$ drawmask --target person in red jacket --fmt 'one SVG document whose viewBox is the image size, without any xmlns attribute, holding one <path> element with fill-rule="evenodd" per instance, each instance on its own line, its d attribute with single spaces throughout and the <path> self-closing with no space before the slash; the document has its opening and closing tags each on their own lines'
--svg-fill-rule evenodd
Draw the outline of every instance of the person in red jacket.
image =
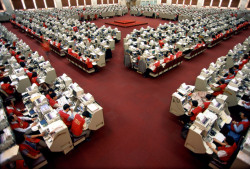
<svg viewBox="0 0 250 169">
<path fill-rule="evenodd" d="M 52 88 L 50 88 L 47 93 L 46 96 L 46 97 L 48 100 L 49 101 L 51 99 L 50 95 L 55 92 L 54 91 Z"/>
<path fill-rule="evenodd" d="M 18 63 L 21 58 L 21 52 L 19 50 L 16 54 L 15 59 L 16 57 L 16 59 Z"/>
<path fill-rule="evenodd" d="M 220 85 L 217 87 L 212 86 L 214 85 L 210 85 L 211 89 L 214 91 L 212 95 L 214 96 L 218 96 L 219 94 L 223 94 L 227 85 L 226 83 L 225 85 L 225 79 L 220 79 L 219 82 Z"/>
<path fill-rule="evenodd" d="M 26 73 L 30 80 L 30 82 L 32 78 L 32 74 L 34 71 L 35 70 L 31 67 L 29 67 L 27 72 Z"/>
<path fill-rule="evenodd" d="M 62 120 L 65 124 L 67 127 L 71 127 L 72 122 L 74 118 L 73 113 L 73 109 L 70 109 L 70 106 L 67 104 L 66 103 L 63 107 L 63 110 L 61 110 L 58 112 Z M 69 115 L 68 112 L 71 111 L 72 115 Z"/>
<path fill-rule="evenodd" d="M 11 56 L 15 56 L 16 55 L 15 48 L 16 47 L 10 47 L 9 53 L 10 51 Z"/>
<path fill-rule="evenodd" d="M 207 142 L 207 144 L 218 157 L 221 161 L 226 162 L 230 160 L 230 158 L 233 154 L 237 148 L 237 146 L 233 138 L 229 136 L 227 136 L 224 141 L 225 142 L 221 142 L 215 139 L 214 138 L 214 142 L 215 142 L 221 145 L 222 146 L 217 147 L 217 149 L 213 148 L 211 143 L 209 142 Z"/>
<path fill-rule="evenodd" d="M 72 45 L 70 45 L 68 49 L 68 54 L 71 55 L 72 55 Z"/>
<path fill-rule="evenodd" d="M 6 77 L 4 77 L 3 82 L 3 84 L 1 84 L 1 88 L 9 95 L 13 95 L 15 92 L 15 86 L 13 86 L 8 83 L 9 81 L 10 80 Z"/>
<path fill-rule="evenodd" d="M 23 117 L 19 116 L 18 118 L 15 114 L 13 115 L 8 117 L 8 120 L 10 124 L 10 126 L 12 129 L 13 130 L 17 131 L 17 132 L 29 134 L 32 133 L 31 127 L 35 126 L 36 125 L 37 125 L 36 121 L 31 124 L 26 121 L 33 121 L 36 119 L 34 118 L 25 117 L 21 116 Z"/>
<path fill-rule="evenodd" d="M 238 141 L 244 131 L 246 131 L 249 127 L 250 123 L 248 119 L 248 116 L 246 112 L 241 112 L 240 114 L 241 120 L 240 122 L 232 121 L 231 124 L 227 125 L 227 127 L 229 130 L 228 134 L 226 135 L 233 137 L 235 141 L 235 142 L 239 142 Z"/>
<path fill-rule="evenodd" d="M 188 113 L 188 114 L 190 117 L 190 121 L 194 121 L 195 120 L 197 115 L 202 112 L 202 107 L 198 106 L 198 101 L 194 100 L 191 102 L 191 107 Z"/>
<path fill-rule="evenodd" d="M 37 73 L 36 72 L 32 72 L 32 74 L 31 83 L 34 84 L 34 82 L 37 86 L 41 86 L 40 85 L 37 80 L 38 76 L 37 78 Z"/>
<path fill-rule="evenodd" d="M 87 66 L 88 70 L 89 69 L 93 68 L 92 60 L 91 62 L 89 57 L 88 56 L 85 62 Z"/>
<path fill-rule="evenodd" d="M 78 114 L 76 114 L 72 122 L 71 129 L 71 131 L 74 137 L 79 137 L 84 135 L 86 136 L 84 137 L 88 139 L 90 135 L 90 133 L 91 131 L 87 129 L 88 130 L 83 130 L 83 126 L 85 122 L 85 116 L 82 117 Z"/>
<path fill-rule="evenodd" d="M 195 50 L 203 46 L 202 42 L 200 41 L 199 41 L 194 48 L 194 50 Z"/>
<path fill-rule="evenodd" d="M 50 46 L 49 42 L 44 39 L 43 38 L 43 43 L 41 44 L 47 58 L 47 60 L 49 60 Z"/>
<path fill-rule="evenodd" d="M 155 67 L 156 68 L 152 71 L 155 73 L 157 69 L 160 65 L 160 61 L 156 61 L 158 60 L 155 58 L 154 59 L 155 63 L 153 64 Z"/>
<path fill-rule="evenodd" d="M 11 116 L 15 114 L 17 116 L 23 116 L 23 113 L 21 113 L 25 110 L 24 109 L 19 111 L 19 109 L 18 111 L 14 104 L 13 100 L 7 100 L 5 104 L 6 105 L 6 109 L 8 116 Z"/>
<path fill-rule="evenodd" d="M 164 45 L 164 44 L 163 40 L 160 38 L 159 40 L 159 44 L 162 49 Z"/>
<path fill-rule="evenodd" d="M 203 102 L 204 106 L 202 112 L 204 112 L 209 106 L 212 100 L 212 95 L 211 94 L 207 94 L 205 97 L 206 99 L 207 100 Z"/>
<path fill-rule="evenodd" d="M 62 40 L 61 40 L 60 39 L 57 45 L 57 47 L 60 51 L 62 48 L 61 44 Z"/>
<path fill-rule="evenodd" d="M 184 115 L 180 117 L 180 122 L 184 124 L 186 124 L 190 122 L 193 122 L 196 118 L 197 115 L 202 112 L 202 107 L 198 106 L 198 101 L 196 100 L 192 100 L 192 102 L 190 102 L 191 107 L 187 114 L 188 115 L 184 114 Z"/>
<path fill-rule="evenodd" d="M 243 57 L 243 58 L 239 65 L 239 69 L 240 71 L 243 67 L 248 61 L 248 55 L 246 53 Z"/>
<path fill-rule="evenodd" d="M 50 106 L 54 109 L 58 109 L 56 108 L 60 107 L 57 101 L 55 100 L 57 100 L 57 96 L 56 93 L 51 93 L 53 94 L 50 94 L 51 99 L 49 101 Z"/>
</svg>

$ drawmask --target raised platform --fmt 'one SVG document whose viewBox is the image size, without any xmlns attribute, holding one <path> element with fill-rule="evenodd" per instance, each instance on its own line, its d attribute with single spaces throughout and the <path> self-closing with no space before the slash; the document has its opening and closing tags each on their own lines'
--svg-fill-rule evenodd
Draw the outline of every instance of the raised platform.
<svg viewBox="0 0 250 169">
<path fill-rule="evenodd" d="M 132 23 L 135 23 L 137 21 L 133 20 L 120 20 L 116 21 L 113 22 L 117 23 L 126 24 Z"/>
<path fill-rule="evenodd" d="M 117 26 L 126 28 L 129 27 L 137 26 L 142 25 L 148 24 L 148 23 L 136 21 L 134 20 L 117 20 L 117 21 L 105 23 L 105 24 Z"/>
</svg>

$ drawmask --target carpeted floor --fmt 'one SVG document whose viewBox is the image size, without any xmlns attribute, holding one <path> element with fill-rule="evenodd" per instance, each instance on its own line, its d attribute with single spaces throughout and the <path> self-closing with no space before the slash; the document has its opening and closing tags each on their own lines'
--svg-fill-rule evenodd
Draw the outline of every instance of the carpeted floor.
<svg viewBox="0 0 250 169">
<path fill-rule="evenodd" d="M 200 72 L 203 67 L 208 67 L 211 62 L 215 62 L 218 57 L 227 54 L 228 50 L 238 43 L 242 42 L 250 35 L 250 31 L 246 30 L 226 41 L 225 41 L 211 49 L 206 50 L 204 53 L 188 61 L 184 61 L 182 65 L 164 74 L 157 78 L 145 78 L 141 75 L 123 66 L 123 40 L 116 44 L 116 48 L 113 52 L 113 57 L 106 67 L 93 74 L 87 74 L 63 58 L 54 54 L 50 55 L 51 64 L 56 70 L 58 76 L 66 73 L 86 91 L 91 93 L 104 109 L 105 126 L 97 131 L 93 132 L 92 137 L 90 142 L 83 143 L 78 146 L 72 151 L 66 155 L 59 153 L 52 153 L 47 156 L 48 162 L 47 168 L 145 168 L 205 168 L 207 165 L 202 158 L 203 156 L 194 154 L 184 147 L 185 140 L 181 138 L 180 133 L 182 126 L 174 115 L 169 113 L 169 108 L 172 94 L 184 81 L 188 84 L 194 85 L 196 77 Z M 135 20 L 148 23 L 145 27 L 149 26 L 156 28 L 161 23 L 169 22 L 164 20 L 141 17 L 134 17 L 126 14 L 125 16 L 108 19 L 100 19 L 93 21 L 97 26 L 101 26 L 107 22 L 111 22 L 117 20 Z M 40 55 L 45 55 L 38 43 L 24 35 L 20 33 L 17 29 L 13 29 L 10 23 L 4 23 L 7 28 L 15 33 L 27 43 L 34 51 L 37 50 Z M 122 33 L 122 39 L 134 29 L 140 29 L 140 26 L 128 28 L 118 28 Z"/>
</svg>

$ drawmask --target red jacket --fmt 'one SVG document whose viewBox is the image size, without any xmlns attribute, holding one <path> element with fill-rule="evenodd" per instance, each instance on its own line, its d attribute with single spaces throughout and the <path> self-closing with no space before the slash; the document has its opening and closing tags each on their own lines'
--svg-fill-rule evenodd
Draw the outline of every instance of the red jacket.
<svg viewBox="0 0 250 169">
<path fill-rule="evenodd" d="M 234 152 L 237 148 L 237 146 L 235 142 L 233 145 L 229 147 L 223 146 L 221 146 L 217 148 L 219 151 L 222 150 L 226 152 L 227 154 L 227 156 L 223 157 L 220 158 L 221 161 L 228 161 Z"/>
<path fill-rule="evenodd" d="M 239 69 L 240 71 L 243 67 L 248 61 L 247 59 L 244 59 L 240 65 L 239 64 Z"/>
<path fill-rule="evenodd" d="M 13 94 L 14 92 L 14 87 L 12 86 L 8 83 L 3 83 L 1 86 L 2 89 L 9 95 Z"/>
<path fill-rule="evenodd" d="M 242 121 L 238 123 L 237 126 L 241 125 L 242 123 L 243 127 L 243 131 L 246 131 L 248 128 L 250 124 L 250 122 L 249 121 L 245 122 L 247 121 Z M 234 125 L 235 124 L 231 123 L 231 130 L 236 133 L 235 128 L 234 130 Z"/>
<path fill-rule="evenodd" d="M 40 85 L 37 81 L 37 77 L 32 77 L 31 79 L 31 83 L 34 84 L 34 82 L 37 86 L 41 86 Z"/>
<path fill-rule="evenodd" d="M 177 58 L 181 56 L 182 56 L 182 51 L 178 51 L 176 54 L 176 56 Z"/>
<path fill-rule="evenodd" d="M 13 130 L 17 128 L 27 129 L 25 128 L 29 127 L 29 123 L 20 119 L 21 118 L 18 118 L 17 123 L 12 124 L 12 122 L 10 125 Z"/>
<path fill-rule="evenodd" d="M 51 98 L 49 101 L 50 106 L 53 108 L 55 107 L 52 107 L 56 104 L 57 104 L 59 103 Z"/>
<path fill-rule="evenodd" d="M 199 106 L 197 107 L 193 110 L 192 111 L 193 114 L 190 118 L 191 121 L 194 121 L 195 120 L 197 115 L 201 112 L 202 112 L 202 107 Z"/>
<path fill-rule="evenodd" d="M 19 116 L 23 116 L 23 114 L 21 112 L 16 109 L 16 107 L 8 106 L 7 105 L 6 110 L 8 115 L 16 114 L 14 115 Z"/>
<path fill-rule="evenodd" d="M 29 154 L 33 156 L 35 156 L 39 154 L 41 152 L 39 151 L 38 151 L 29 146 L 30 145 L 24 144 L 20 144 L 19 146 L 20 152 L 24 151 L 24 150 L 28 151 Z"/>
<path fill-rule="evenodd" d="M 209 102 L 204 102 L 203 105 L 204 103 L 204 107 L 202 111 L 204 112 L 209 106 L 211 102 L 207 101 Z"/>
<path fill-rule="evenodd" d="M 219 91 L 214 92 L 213 94 L 214 96 L 218 96 L 219 94 L 223 94 L 225 89 L 227 85 L 228 84 L 223 84 L 219 86 L 221 90 Z"/>
<path fill-rule="evenodd" d="M 76 136 L 80 136 L 82 134 L 83 130 L 83 126 L 85 122 L 85 119 L 83 118 L 78 114 L 76 114 L 72 123 L 71 128 L 71 132 Z"/>
<path fill-rule="evenodd" d="M 156 72 L 157 69 L 160 65 L 160 61 L 156 61 L 154 64 L 155 68 L 153 71 L 154 72 Z"/>
<path fill-rule="evenodd" d="M 85 63 L 86 63 L 88 68 L 91 69 L 89 68 L 93 68 L 92 62 L 91 62 L 89 58 L 87 58 Z"/>
<path fill-rule="evenodd" d="M 59 113 L 62 120 L 65 124 L 66 125 L 68 126 L 66 127 L 70 127 L 72 123 L 72 121 L 70 121 L 66 120 L 70 117 L 70 115 L 61 110 L 62 111 L 57 112 Z"/>
</svg>

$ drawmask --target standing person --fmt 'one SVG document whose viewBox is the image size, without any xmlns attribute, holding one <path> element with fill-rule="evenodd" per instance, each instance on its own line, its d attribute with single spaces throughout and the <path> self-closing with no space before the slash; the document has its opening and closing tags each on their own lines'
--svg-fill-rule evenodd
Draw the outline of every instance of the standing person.
<svg viewBox="0 0 250 169">
<path fill-rule="evenodd" d="M 49 42 L 44 39 L 43 40 L 42 47 L 46 55 L 48 61 L 49 59 L 50 61 L 49 56 L 50 50 L 50 46 Z"/>
</svg>

